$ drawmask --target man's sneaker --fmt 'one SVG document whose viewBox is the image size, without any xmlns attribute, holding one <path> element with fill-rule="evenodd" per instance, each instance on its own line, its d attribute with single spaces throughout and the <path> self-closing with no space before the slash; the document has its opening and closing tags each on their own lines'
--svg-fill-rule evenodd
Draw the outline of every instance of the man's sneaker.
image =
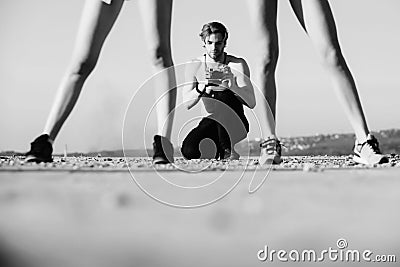
<svg viewBox="0 0 400 267">
<path fill-rule="evenodd" d="M 153 164 L 164 164 L 173 163 L 174 159 L 173 155 L 174 153 L 174 149 L 172 143 L 166 138 L 159 135 L 155 135 L 154 137 L 153 148 L 153 153 L 154 151 L 153 158 Z"/>
<path fill-rule="evenodd" d="M 224 149 L 224 150 L 220 156 L 220 159 L 223 160 L 239 160 L 240 158 L 240 156 L 234 149 L 232 150 L 228 148 Z"/>
<path fill-rule="evenodd" d="M 355 143 L 353 151 L 354 151 L 353 160 L 358 163 L 368 165 L 387 163 L 389 162 L 389 158 L 381 154 L 379 147 L 379 144 L 377 140 L 373 135 L 369 134 L 368 133 L 367 140 L 367 141 L 363 143 L 359 143 L 356 139 Z"/>
<path fill-rule="evenodd" d="M 260 144 L 261 150 L 261 154 L 259 160 L 259 164 L 262 165 L 267 163 L 270 164 L 280 164 L 282 161 L 281 157 L 282 151 L 281 153 L 282 150 L 280 142 L 275 136 L 271 136 L 265 140 Z"/>
<path fill-rule="evenodd" d="M 34 162 L 38 163 L 43 162 L 53 162 L 52 155 L 53 150 L 51 142 L 49 140 L 49 135 L 45 134 L 38 136 L 32 143 L 31 141 L 31 147 L 30 151 L 25 154 L 25 162 Z"/>
</svg>

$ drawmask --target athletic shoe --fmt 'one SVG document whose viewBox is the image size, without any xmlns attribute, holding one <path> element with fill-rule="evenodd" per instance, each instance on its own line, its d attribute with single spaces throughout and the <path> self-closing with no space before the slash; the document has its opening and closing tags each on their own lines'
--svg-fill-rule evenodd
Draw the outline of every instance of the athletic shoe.
<svg viewBox="0 0 400 267">
<path fill-rule="evenodd" d="M 159 135 L 155 135 L 154 137 L 153 148 L 153 153 L 154 151 L 153 158 L 153 164 L 164 164 L 173 163 L 174 159 L 173 155 L 174 153 L 174 149 L 172 143 L 166 138 Z"/>
<path fill-rule="evenodd" d="M 378 140 L 372 135 L 368 133 L 367 140 L 367 141 L 363 143 L 359 143 L 356 139 L 355 143 L 353 151 L 354 151 L 353 160 L 358 163 L 368 165 L 387 163 L 389 162 L 389 159 L 380 152 Z"/>
<path fill-rule="evenodd" d="M 30 151 L 25 154 L 25 162 L 34 162 L 38 163 L 43 162 L 53 162 L 52 155 L 53 150 L 51 142 L 49 140 L 49 135 L 45 134 L 38 136 L 32 143 L 31 141 L 31 147 Z"/>
<path fill-rule="evenodd" d="M 282 161 L 281 156 L 282 150 L 280 142 L 275 136 L 271 136 L 265 140 L 260 144 L 261 150 L 261 154 L 259 160 L 259 164 L 262 165 L 266 163 L 273 164 L 280 164 Z"/>
<path fill-rule="evenodd" d="M 223 160 L 239 160 L 240 158 L 240 156 L 234 149 L 232 150 L 228 148 L 226 148 L 222 153 L 220 159 Z"/>
</svg>

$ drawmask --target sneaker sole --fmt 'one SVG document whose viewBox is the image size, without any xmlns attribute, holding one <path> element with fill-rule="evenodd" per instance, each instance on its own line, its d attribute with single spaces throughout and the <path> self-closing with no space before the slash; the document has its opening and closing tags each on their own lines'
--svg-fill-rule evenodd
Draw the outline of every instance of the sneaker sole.
<svg viewBox="0 0 400 267">
<path fill-rule="evenodd" d="M 171 163 L 168 159 L 161 157 L 155 157 L 157 158 L 153 158 L 153 164 L 166 164 L 173 163 L 173 160 Z"/>
<path fill-rule="evenodd" d="M 43 158 L 32 156 L 26 156 L 25 160 L 23 161 L 29 163 L 29 162 L 40 163 L 42 162 L 47 163 L 53 162 L 53 159 L 52 158 L 48 159 L 50 158 Z"/>
<path fill-rule="evenodd" d="M 259 159 L 259 163 L 260 165 L 269 164 L 278 165 L 282 163 L 284 161 L 281 158 L 281 157 L 274 156 L 273 158 L 271 157 L 260 157 Z"/>
<path fill-rule="evenodd" d="M 356 155 L 353 155 L 353 161 L 359 164 L 368 165 L 372 165 L 370 164 L 366 161 L 364 160 L 360 157 Z"/>
<path fill-rule="evenodd" d="M 382 157 L 379 162 L 374 163 L 370 163 L 363 159 L 357 155 L 353 155 L 353 161 L 354 161 L 359 164 L 368 165 L 381 164 L 388 163 L 389 161 L 387 157 Z"/>
</svg>

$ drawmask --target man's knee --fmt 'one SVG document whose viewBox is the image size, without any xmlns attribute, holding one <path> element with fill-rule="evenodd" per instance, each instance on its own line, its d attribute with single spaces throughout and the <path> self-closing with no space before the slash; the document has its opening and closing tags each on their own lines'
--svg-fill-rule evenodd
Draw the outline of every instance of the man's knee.
<svg viewBox="0 0 400 267">
<path fill-rule="evenodd" d="M 196 159 L 200 158 L 200 152 L 198 148 L 193 146 L 191 146 L 184 142 L 182 145 L 181 150 L 182 156 L 186 159 Z"/>
<path fill-rule="evenodd" d="M 200 159 L 198 158 L 206 159 L 210 159 L 215 158 L 215 157 L 217 153 L 217 146 L 216 142 L 209 138 L 205 138 L 200 141 L 200 143 L 195 142 L 191 143 L 185 140 L 184 141 L 182 145 L 181 151 L 182 155 L 185 159 Z"/>
</svg>

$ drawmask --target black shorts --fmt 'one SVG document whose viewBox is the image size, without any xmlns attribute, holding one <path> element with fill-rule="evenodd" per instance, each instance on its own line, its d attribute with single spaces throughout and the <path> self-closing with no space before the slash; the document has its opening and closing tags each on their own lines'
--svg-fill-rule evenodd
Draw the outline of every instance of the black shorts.
<svg viewBox="0 0 400 267">
<path fill-rule="evenodd" d="M 191 130 L 184 140 L 181 149 L 182 155 L 187 159 L 210 158 L 218 158 L 226 148 L 232 149 L 235 144 L 247 137 L 247 134 L 249 130 L 249 124 L 244 114 L 243 106 L 231 91 L 225 91 L 212 94 L 212 97 L 226 104 L 218 108 L 218 111 L 211 115 L 202 119 L 198 125 L 198 126 Z"/>
</svg>

